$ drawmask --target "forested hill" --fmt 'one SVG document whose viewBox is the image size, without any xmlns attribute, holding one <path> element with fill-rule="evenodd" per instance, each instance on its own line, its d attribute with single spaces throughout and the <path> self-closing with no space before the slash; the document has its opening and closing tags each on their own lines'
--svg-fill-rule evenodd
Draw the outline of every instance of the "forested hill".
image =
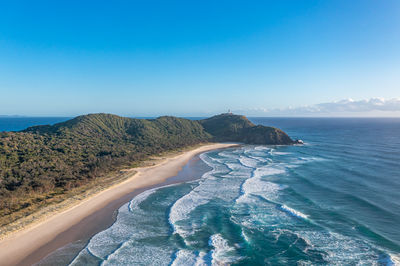
<svg viewBox="0 0 400 266">
<path fill-rule="evenodd" d="M 20 132 L 0 132 L 0 217 L 4 217 L 59 194 L 91 182 L 117 169 L 130 166 L 154 154 L 204 142 L 215 141 L 232 141 L 259 144 L 289 144 L 294 143 L 285 133 L 277 129 L 254 125 L 244 117 L 226 114 L 199 121 L 166 116 L 148 120 L 127 118 L 109 114 L 92 114 L 82 116 L 51 126 L 34 126 Z"/>
<path fill-rule="evenodd" d="M 213 136 L 213 140 L 217 141 L 234 142 L 240 142 L 248 144 L 264 144 L 277 145 L 275 144 L 286 145 L 293 144 L 294 142 L 286 133 L 279 129 L 272 127 L 261 126 L 261 125 L 256 126 L 244 116 L 225 113 L 226 114 L 217 115 L 210 118 L 198 121 L 203 125 L 205 130 Z"/>
</svg>

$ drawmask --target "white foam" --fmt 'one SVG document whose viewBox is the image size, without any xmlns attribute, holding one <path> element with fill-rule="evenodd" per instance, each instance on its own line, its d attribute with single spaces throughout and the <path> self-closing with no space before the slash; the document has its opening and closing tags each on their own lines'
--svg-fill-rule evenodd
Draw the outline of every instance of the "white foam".
<svg viewBox="0 0 400 266">
<path fill-rule="evenodd" d="M 201 251 L 199 252 L 198 252 L 185 249 L 184 250 L 180 250 L 175 253 L 175 257 L 173 261 L 170 265 L 173 266 L 184 266 L 188 265 L 199 266 L 206 266 L 210 264 L 206 262 L 205 256 L 206 258 L 207 253 Z M 198 255 L 195 254 L 198 253 Z"/>
<path fill-rule="evenodd" d="M 199 253 L 196 260 L 195 265 L 196 266 L 206 266 L 207 264 L 205 257 L 206 257 L 207 253 L 203 252 L 199 252 Z"/>
<path fill-rule="evenodd" d="M 212 168 L 216 165 L 215 164 L 216 159 L 212 158 L 206 153 L 201 153 L 203 154 L 199 154 L 201 155 L 199 156 L 202 161 L 206 163 L 206 164 Z"/>
<path fill-rule="evenodd" d="M 73 260 L 69 265 L 70 266 L 74 266 L 82 265 L 85 263 L 83 262 L 88 263 L 88 260 L 85 258 L 93 256 L 87 249 L 88 248 L 83 248 L 79 253 Z M 97 258 L 96 261 L 97 263 Z"/>
<path fill-rule="evenodd" d="M 261 179 L 257 178 L 250 178 L 252 179 L 247 179 L 245 183 L 243 185 L 243 191 L 246 193 L 259 193 L 271 195 L 276 193 L 277 191 L 281 189 L 281 186 L 275 183 L 267 181 L 262 181 Z"/>
<path fill-rule="evenodd" d="M 235 253 L 235 248 L 230 246 L 227 240 L 223 238 L 221 234 L 215 234 L 211 236 L 209 240 L 209 245 L 214 248 L 211 252 L 211 257 L 212 259 L 211 264 L 214 265 L 228 265 L 240 259 Z"/>
<path fill-rule="evenodd" d="M 230 170 L 224 163 L 225 160 L 217 159 L 213 158 L 208 155 L 208 153 L 204 153 L 200 155 L 200 159 L 213 169 L 213 170 L 203 175 L 202 178 L 212 178 L 213 174 L 220 173 L 229 172 Z"/>
<path fill-rule="evenodd" d="M 187 219 L 190 213 L 196 208 L 209 202 L 209 198 L 205 197 L 200 191 L 193 190 L 177 200 L 173 205 L 170 210 L 169 217 L 169 221 L 175 233 L 177 233 L 183 236 L 186 235 L 184 230 L 182 230 L 181 226 L 177 225 L 177 222 L 183 220 Z"/>
<path fill-rule="evenodd" d="M 236 203 L 245 202 L 249 194 L 256 194 L 262 196 L 267 199 L 269 200 L 273 199 L 277 197 L 277 193 L 281 188 L 279 185 L 271 182 L 260 180 L 262 179 L 254 177 L 246 180 L 243 184 L 241 190 L 242 194 L 236 201 Z"/>
<path fill-rule="evenodd" d="M 200 206 L 209 203 L 213 199 L 219 198 L 225 201 L 228 201 L 235 198 L 237 195 L 234 190 L 231 189 L 238 185 L 233 184 L 231 178 L 213 178 L 204 178 L 197 187 L 196 187 L 187 194 L 178 199 L 172 206 L 170 210 L 168 220 L 174 232 L 185 238 L 187 236 L 195 232 L 194 226 L 197 226 L 196 221 L 192 219 L 189 224 L 180 222 L 189 219 L 192 212 Z"/>
<path fill-rule="evenodd" d="M 247 235 L 243 229 L 242 227 L 241 231 L 241 235 L 243 238 L 247 243 L 251 243 L 251 240 Z"/>
<path fill-rule="evenodd" d="M 236 203 L 241 203 L 246 202 L 251 199 L 249 199 L 249 195 L 256 194 L 263 197 L 268 200 L 276 199 L 278 190 L 282 189 L 282 187 L 275 183 L 264 180 L 263 181 L 263 177 L 279 174 L 285 173 L 285 170 L 280 169 L 273 167 L 268 166 L 264 167 L 256 168 L 253 172 L 253 177 L 246 179 L 242 184 L 240 189 L 241 195 L 236 199 Z"/>
<path fill-rule="evenodd" d="M 117 249 L 119 245 L 118 243 L 123 243 L 126 241 L 135 233 L 130 226 L 130 224 L 124 221 L 129 220 L 129 212 L 128 202 L 119 209 L 119 211 L 116 222 L 112 226 L 105 230 L 93 236 L 88 243 L 86 248 L 93 256 L 104 259 L 111 253 Z"/>
<path fill-rule="evenodd" d="M 272 149 L 265 146 L 256 146 L 254 149 L 258 151 L 268 151 Z"/>
<path fill-rule="evenodd" d="M 190 245 L 190 241 L 186 238 L 196 232 L 196 229 L 204 222 L 189 215 L 200 206 L 208 203 L 217 198 L 227 202 L 234 200 L 238 197 L 239 191 L 239 187 L 242 182 L 243 178 L 249 178 L 252 170 L 238 163 L 239 154 L 234 156 L 235 162 L 227 163 L 233 170 L 226 175 L 228 172 L 223 167 L 224 165 L 215 161 L 210 160 L 209 156 L 201 156 L 200 158 L 207 161 L 213 161 L 209 164 L 213 167 L 213 170 L 203 175 L 197 187 L 195 188 L 187 194 L 175 201 L 170 210 L 168 220 L 174 232 L 183 237 L 186 244 Z M 229 157 L 229 153 L 225 152 L 225 156 Z M 224 161 L 233 161 L 228 159 Z M 187 220 L 191 217 L 190 221 Z"/>
<path fill-rule="evenodd" d="M 240 171 L 245 169 L 248 168 L 238 163 L 232 163 L 226 162 L 225 164 L 230 170 L 235 171 Z"/>
<path fill-rule="evenodd" d="M 292 153 L 287 152 L 275 152 L 272 154 L 277 155 L 288 155 Z"/>
<path fill-rule="evenodd" d="M 293 216 L 304 219 L 308 220 L 308 216 L 302 213 L 301 212 L 289 207 L 285 205 L 281 205 L 280 209 L 288 213 Z"/>
<path fill-rule="evenodd" d="M 172 251 L 170 247 L 159 247 L 147 245 L 137 245 L 136 246 L 134 242 L 130 242 L 129 244 L 118 250 L 118 252 L 113 254 L 106 260 L 101 263 L 102 266 L 127 265 L 156 265 L 165 266 L 170 265 Z"/>
<path fill-rule="evenodd" d="M 316 161 L 324 161 L 328 160 L 323 158 L 317 157 L 298 157 L 298 158 L 295 162 L 295 163 L 300 164 L 308 163 Z"/>
<path fill-rule="evenodd" d="M 218 163 L 211 163 L 209 165 L 214 168 L 213 170 L 204 174 L 199 183 L 200 184 L 187 194 L 175 201 L 170 210 L 168 220 L 173 230 L 173 232 L 178 234 L 183 237 L 191 233 L 186 230 L 185 226 L 177 224 L 181 221 L 188 219 L 191 212 L 198 207 L 207 203 L 216 194 L 214 193 L 218 188 L 216 185 L 217 181 L 213 175 L 219 172 L 218 169 Z M 202 154 L 201 159 L 206 162 L 210 162 L 211 157 Z"/>
<path fill-rule="evenodd" d="M 171 266 L 188 265 L 195 265 L 197 256 L 191 251 L 187 250 L 180 250 L 175 253 L 175 258 L 173 262 L 172 261 Z"/>
<path fill-rule="evenodd" d="M 159 188 L 152 188 L 154 189 L 150 189 L 143 192 L 134 197 L 129 203 L 128 207 L 131 212 L 135 209 L 137 209 L 139 204 L 144 201 L 151 195 L 155 193 Z"/>
<path fill-rule="evenodd" d="M 146 228 L 147 224 L 152 221 L 153 217 L 147 215 L 147 211 L 142 209 L 139 207 L 140 203 L 144 201 L 151 195 L 161 188 L 155 188 L 143 192 L 136 196 L 129 202 L 120 207 L 117 218 L 114 224 L 105 230 L 100 232 L 92 237 L 87 245 L 85 250 L 93 256 L 105 260 L 110 256 L 115 258 L 115 254 L 119 254 L 120 250 L 124 250 L 128 242 L 133 239 L 140 239 L 144 237 L 152 237 L 160 234 L 154 227 Z M 85 252 L 82 251 L 77 257 L 78 262 L 79 258 L 87 256 Z M 140 231 L 135 229 L 140 226 Z M 163 188 L 174 185 L 163 186 Z"/>
<path fill-rule="evenodd" d="M 254 173 L 254 177 L 264 177 L 272 175 L 276 175 L 285 173 L 285 170 L 283 169 L 278 168 L 270 166 L 266 166 L 268 167 L 262 167 L 255 169 Z"/>
<path fill-rule="evenodd" d="M 379 259 L 379 263 L 383 265 L 390 266 L 395 266 L 400 265 L 400 255 L 388 254 L 383 254 Z"/>
<path fill-rule="evenodd" d="M 266 158 L 258 156 L 252 155 L 247 155 L 248 157 L 256 160 L 262 163 L 265 163 L 273 161 L 269 158 Z"/>
<path fill-rule="evenodd" d="M 324 259 L 331 265 L 377 265 L 377 262 L 383 258 L 378 255 L 382 252 L 378 250 L 372 245 L 366 241 L 361 239 L 353 238 L 332 232 L 310 231 L 300 231 L 299 234 L 301 235 L 313 244 L 313 249 L 324 251 L 325 253 Z M 392 261 L 392 257 L 386 257 L 383 262 L 389 263 Z M 392 264 L 384 264 L 388 266 Z"/>
<path fill-rule="evenodd" d="M 255 160 L 255 159 L 243 156 L 240 156 L 239 159 L 240 163 L 245 166 L 250 168 L 254 168 L 257 167 L 258 161 L 259 160 Z"/>
<path fill-rule="evenodd" d="M 229 158 L 233 158 L 234 160 L 237 156 L 234 154 L 231 153 L 233 152 L 222 151 L 223 152 L 219 152 L 218 155 L 222 157 Z"/>
</svg>

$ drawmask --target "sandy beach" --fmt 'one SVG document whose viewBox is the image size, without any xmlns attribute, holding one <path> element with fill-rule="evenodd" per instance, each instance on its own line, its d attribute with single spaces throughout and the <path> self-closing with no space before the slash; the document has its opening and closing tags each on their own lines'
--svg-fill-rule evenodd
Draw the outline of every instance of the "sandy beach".
<svg viewBox="0 0 400 266">
<path fill-rule="evenodd" d="M 126 180 L 86 199 L 71 207 L 63 211 L 58 213 L 39 223 L 10 235 L 4 239 L 0 241 L 0 265 L 30 265 L 37 262 L 51 252 L 75 240 L 80 234 L 84 234 L 85 229 L 96 230 L 96 221 L 111 213 L 122 204 L 128 201 L 134 192 L 163 182 L 167 179 L 176 175 L 189 160 L 200 153 L 211 150 L 230 147 L 238 144 L 230 144 L 218 143 L 216 144 L 208 144 L 174 156 L 169 157 L 153 166 L 136 168 L 136 173 Z M 111 217 L 105 217 L 109 223 L 112 223 Z"/>
</svg>

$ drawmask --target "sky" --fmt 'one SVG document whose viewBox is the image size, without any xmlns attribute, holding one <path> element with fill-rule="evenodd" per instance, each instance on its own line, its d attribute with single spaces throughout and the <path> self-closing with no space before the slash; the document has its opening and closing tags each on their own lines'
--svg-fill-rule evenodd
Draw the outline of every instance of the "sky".
<svg viewBox="0 0 400 266">
<path fill-rule="evenodd" d="M 133 1 L 61 1 L 0 1 L 0 115 L 61 116 L 71 116 L 88 113 L 104 112 L 128 116 L 156 116 L 160 115 L 203 116 L 232 110 L 254 116 L 304 115 L 383 116 L 400 116 L 400 27 L 400 1 L 341 0 L 219 1 Z M 363 108 L 338 108 L 337 103 L 351 105 L 366 103 Z M 380 108 L 382 104 L 391 108 Z"/>
</svg>

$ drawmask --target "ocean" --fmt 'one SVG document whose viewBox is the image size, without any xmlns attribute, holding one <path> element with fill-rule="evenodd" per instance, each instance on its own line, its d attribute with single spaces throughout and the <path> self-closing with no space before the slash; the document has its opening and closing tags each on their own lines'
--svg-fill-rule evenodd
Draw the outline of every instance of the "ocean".
<svg viewBox="0 0 400 266">
<path fill-rule="evenodd" d="M 27 128 L 31 126 L 42 125 L 46 125 L 50 124 L 50 125 L 68 120 L 71 117 L 6 117 L 8 116 L 2 117 L 0 115 L 0 132 L 5 131 L 19 131 Z"/>
<path fill-rule="evenodd" d="M 199 179 L 148 190 L 138 195 L 119 209 L 115 223 L 107 229 L 93 236 L 74 258 L 70 265 L 308 265 L 400 265 L 400 118 L 250 118 L 254 123 L 279 127 L 295 139 L 302 139 L 306 144 L 291 146 L 273 146 L 251 145 L 208 152 L 200 155 L 198 163 L 208 167 L 197 167 L 202 171 Z"/>
</svg>

